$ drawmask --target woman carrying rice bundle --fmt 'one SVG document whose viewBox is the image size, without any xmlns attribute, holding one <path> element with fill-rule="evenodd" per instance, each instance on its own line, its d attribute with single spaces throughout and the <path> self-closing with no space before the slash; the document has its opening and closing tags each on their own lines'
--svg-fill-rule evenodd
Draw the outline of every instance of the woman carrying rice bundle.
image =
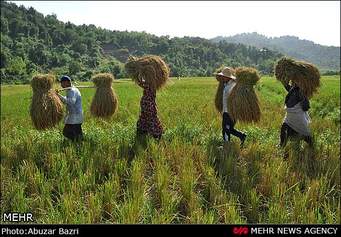
<svg viewBox="0 0 341 237">
<path fill-rule="evenodd" d="M 140 102 L 140 114 L 139 118 L 137 122 L 137 136 L 149 135 L 157 139 L 161 139 L 163 132 L 163 127 L 157 115 L 156 95 L 156 91 L 164 86 L 169 76 L 169 68 L 161 58 L 153 55 L 149 55 L 138 58 L 134 57 L 130 57 L 128 61 L 125 66 L 125 68 L 129 76 L 131 76 L 135 83 L 143 89 L 143 95 Z"/>
<path fill-rule="evenodd" d="M 284 86 L 288 93 L 285 99 L 285 106 L 286 114 L 281 128 L 280 137 L 280 147 L 284 147 L 287 143 L 288 138 L 293 137 L 305 140 L 309 146 L 313 146 L 313 142 L 311 132 L 309 128 L 309 124 L 311 120 L 308 113 L 310 106 L 309 99 L 317 90 L 320 85 L 320 75 L 318 70 L 314 65 L 304 62 L 297 61 L 287 58 L 281 58 L 278 62 L 275 68 L 275 76 Z"/>
<path fill-rule="evenodd" d="M 285 146 L 289 137 L 296 137 L 300 135 L 304 137 L 302 138 L 312 147 L 312 142 L 311 133 L 308 124 L 311 122 L 308 112 L 310 105 L 309 101 L 301 92 L 299 87 L 293 81 L 293 85 L 283 83 L 286 90 L 287 90 L 288 94 L 286 95 L 285 102 L 286 115 L 284 119 L 283 123 L 281 127 L 280 138 L 280 146 L 283 147 Z"/>
</svg>

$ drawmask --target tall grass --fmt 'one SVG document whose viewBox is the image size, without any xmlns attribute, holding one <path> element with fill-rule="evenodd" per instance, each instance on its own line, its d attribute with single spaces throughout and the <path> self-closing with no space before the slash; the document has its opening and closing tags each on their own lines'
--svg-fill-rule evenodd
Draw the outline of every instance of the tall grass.
<svg viewBox="0 0 341 237">
<path fill-rule="evenodd" d="M 164 138 L 159 142 L 147 138 L 145 147 L 141 146 L 131 160 L 131 151 L 134 147 L 136 123 L 139 111 L 139 100 L 143 92 L 131 82 L 124 80 L 113 84 L 119 98 L 119 109 L 113 118 L 106 120 L 92 118 L 89 112 L 90 104 L 94 91 L 90 89 L 81 90 L 85 120 L 83 126 L 85 141 L 78 145 L 65 141 L 61 133 L 62 125 L 53 130 L 42 132 L 34 130 L 29 117 L 29 105 L 32 94 L 28 86 L 1 86 L 1 212 L 16 211 L 33 213 L 36 222 L 41 223 L 340 223 L 340 152 L 339 148 L 340 116 L 340 77 L 323 77 L 320 93 L 311 100 L 312 129 L 316 146 L 312 150 L 304 144 L 292 140 L 283 151 L 275 146 L 279 143 L 279 130 L 284 115 L 283 102 L 286 91 L 273 78 L 263 77 L 257 87 L 263 113 L 261 122 L 253 125 L 237 124 L 238 129 L 245 131 L 248 135 L 245 147 L 240 150 L 238 139 L 233 138 L 232 143 L 223 146 L 220 127 L 221 119 L 213 105 L 216 83 L 213 78 L 190 78 L 175 82 L 158 93 L 157 100 L 160 118 L 165 128 Z"/>
</svg>

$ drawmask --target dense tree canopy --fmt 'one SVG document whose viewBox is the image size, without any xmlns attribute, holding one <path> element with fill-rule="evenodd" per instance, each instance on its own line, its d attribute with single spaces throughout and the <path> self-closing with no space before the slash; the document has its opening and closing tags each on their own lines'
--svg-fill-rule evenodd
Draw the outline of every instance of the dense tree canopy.
<svg viewBox="0 0 341 237">
<path fill-rule="evenodd" d="M 283 55 L 279 53 L 265 48 L 261 49 L 245 45 L 222 42 L 215 43 L 203 38 L 195 37 L 171 38 L 167 36 L 158 37 L 154 35 L 142 32 L 112 31 L 91 25 L 75 25 L 69 22 L 64 23 L 58 20 L 56 15 L 49 15 L 45 16 L 32 8 L 27 9 L 14 3 L 10 3 L 1 1 L 1 83 L 27 83 L 35 72 L 52 72 L 59 76 L 66 73 L 78 80 L 89 80 L 92 74 L 98 72 L 110 72 L 117 78 L 125 77 L 124 65 L 129 55 L 140 56 L 146 54 L 154 54 L 162 56 L 171 68 L 171 76 L 210 76 L 216 68 L 222 65 L 239 66 L 252 66 L 257 68 L 263 73 L 272 73 L 274 61 Z"/>
</svg>

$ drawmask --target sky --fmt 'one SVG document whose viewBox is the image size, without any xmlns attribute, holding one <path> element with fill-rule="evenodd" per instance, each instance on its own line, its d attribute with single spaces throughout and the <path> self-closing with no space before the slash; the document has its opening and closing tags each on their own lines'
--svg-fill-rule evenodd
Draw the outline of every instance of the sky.
<svg viewBox="0 0 341 237">
<path fill-rule="evenodd" d="M 241 33 L 256 32 L 271 37 L 276 37 L 286 35 L 291 35 L 320 44 L 330 46 L 340 46 L 340 1 L 212 1 L 117 1 L 13 1 L 18 5 L 31 6 L 45 15 L 55 13 L 58 19 L 64 22 L 69 21 L 77 25 L 86 24 L 93 24 L 109 30 L 130 31 L 144 31 L 158 36 L 165 35 L 172 37 L 195 36 L 209 39 L 218 36 L 230 36 Z"/>
</svg>

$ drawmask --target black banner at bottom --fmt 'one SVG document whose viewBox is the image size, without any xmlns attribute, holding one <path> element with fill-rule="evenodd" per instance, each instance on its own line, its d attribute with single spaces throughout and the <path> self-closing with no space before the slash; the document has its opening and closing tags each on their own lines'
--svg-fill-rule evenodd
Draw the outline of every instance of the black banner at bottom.
<svg viewBox="0 0 341 237">
<path fill-rule="evenodd" d="M 107 233 L 111 233 L 115 236 L 161 236 L 167 235 L 179 237 L 180 236 L 212 236 L 216 237 L 239 236 L 259 236 L 282 235 L 317 236 L 321 235 L 326 236 L 336 236 L 339 232 L 340 225 L 273 225 L 269 224 L 253 225 L 199 225 L 195 224 L 191 225 L 172 224 L 162 225 L 155 225 L 149 224 L 145 225 L 115 224 L 82 225 L 64 224 L 58 224 L 54 225 L 48 224 L 22 224 L 18 225 L 6 224 L 1 224 L 1 236 L 82 236 L 86 235 L 95 236 L 97 235 L 102 236 Z"/>
</svg>

